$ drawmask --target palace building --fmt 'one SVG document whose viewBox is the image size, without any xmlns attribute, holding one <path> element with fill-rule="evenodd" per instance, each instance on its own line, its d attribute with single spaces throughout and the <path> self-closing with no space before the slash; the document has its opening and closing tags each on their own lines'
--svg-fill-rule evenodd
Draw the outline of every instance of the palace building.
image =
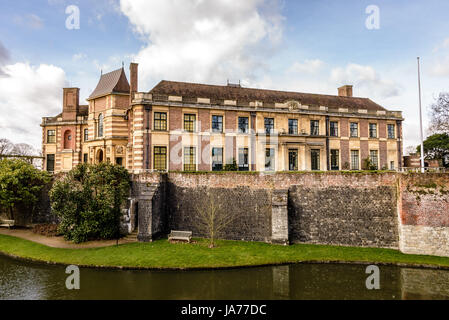
<svg viewBox="0 0 449 320">
<path fill-rule="evenodd" d="M 369 163 L 371 168 L 396 170 L 402 166 L 402 113 L 398 111 L 389 111 L 367 98 L 353 97 L 353 87 L 348 85 L 339 88 L 337 96 L 245 88 L 239 85 L 229 83 L 225 86 L 166 81 L 162 81 L 149 92 L 138 92 L 138 64 L 131 63 L 129 83 L 123 68 L 102 75 L 97 86 L 88 99 L 88 105 L 79 105 L 79 88 L 64 88 L 63 93 L 63 104 L 62 113 L 54 117 L 46 117 L 42 119 L 44 168 L 51 172 L 67 171 L 82 162 L 97 163 L 105 161 L 125 166 L 130 172 L 137 173 L 145 171 L 221 171 L 228 165 L 234 164 L 239 171 L 256 171 L 363 170 Z"/>
</svg>

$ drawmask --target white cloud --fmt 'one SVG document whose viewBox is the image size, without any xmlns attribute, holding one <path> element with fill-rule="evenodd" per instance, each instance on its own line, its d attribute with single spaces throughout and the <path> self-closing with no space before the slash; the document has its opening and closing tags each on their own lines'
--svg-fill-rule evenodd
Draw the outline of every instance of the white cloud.
<svg viewBox="0 0 449 320">
<path fill-rule="evenodd" d="M 353 85 L 356 87 L 360 95 L 368 97 L 377 96 L 381 98 L 388 98 L 398 96 L 400 93 L 400 87 L 398 84 L 391 80 L 381 78 L 379 74 L 375 71 L 373 67 L 360 65 L 351 63 L 344 68 L 339 67 L 332 70 L 331 75 L 331 81 L 335 82 L 338 86 L 348 84 Z"/>
<path fill-rule="evenodd" d="M 282 36 L 282 28 L 283 18 L 280 13 L 280 0 L 247 0 L 243 1 L 221 0 L 208 1 L 202 0 L 154 0 L 150 1 L 140 0 L 121 0 L 120 5 L 122 11 L 129 19 L 136 33 L 140 35 L 146 44 L 133 59 L 140 64 L 140 76 L 146 86 L 151 81 L 157 81 L 162 79 L 224 83 L 227 78 L 235 78 L 239 79 L 254 78 L 256 73 L 263 67 L 263 56 L 278 44 Z"/>
<path fill-rule="evenodd" d="M 303 63 L 297 62 L 294 63 L 291 67 L 289 71 L 291 72 L 298 73 L 315 73 L 320 70 L 323 66 L 324 62 L 318 59 L 314 59 L 312 60 L 306 59 Z"/>
<path fill-rule="evenodd" d="M 41 131 L 40 124 L 42 116 L 54 116 L 61 112 L 62 100 L 62 88 L 66 85 L 65 72 L 58 67 L 50 65 L 42 64 L 38 66 L 34 66 L 27 63 L 15 63 L 17 64 L 7 65 L 3 69 L 7 76 L 0 79 L 0 114 L 3 114 L 0 118 L 1 137 L 6 138 L 16 143 L 27 143 L 32 145 L 38 149 L 41 145 Z"/>
<path fill-rule="evenodd" d="M 87 57 L 87 55 L 83 53 L 76 53 L 78 54 L 75 54 L 72 56 L 72 60 L 75 61 L 85 60 Z"/>
<path fill-rule="evenodd" d="M 18 25 L 26 27 L 32 29 L 41 29 L 44 27 L 44 23 L 42 19 L 38 16 L 35 14 L 27 14 L 23 16 L 16 15 L 13 19 L 14 23 Z"/>
</svg>

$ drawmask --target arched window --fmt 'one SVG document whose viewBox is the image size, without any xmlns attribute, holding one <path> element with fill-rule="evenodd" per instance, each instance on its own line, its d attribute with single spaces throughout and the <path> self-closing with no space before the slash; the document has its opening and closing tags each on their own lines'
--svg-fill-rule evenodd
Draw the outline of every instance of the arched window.
<svg viewBox="0 0 449 320">
<path fill-rule="evenodd" d="M 72 147 L 72 137 L 71 132 L 70 130 L 66 130 L 64 134 L 64 149 L 71 149 Z"/>
<path fill-rule="evenodd" d="M 98 118 L 98 137 L 103 137 L 103 133 L 104 123 L 103 114 L 100 114 Z"/>
</svg>

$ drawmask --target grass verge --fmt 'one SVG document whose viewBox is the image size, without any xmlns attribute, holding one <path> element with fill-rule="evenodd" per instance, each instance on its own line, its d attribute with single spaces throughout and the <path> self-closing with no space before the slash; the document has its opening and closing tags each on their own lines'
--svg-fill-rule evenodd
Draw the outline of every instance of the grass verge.
<svg viewBox="0 0 449 320">
<path fill-rule="evenodd" d="M 61 249 L 49 247 L 26 240 L 0 234 L 0 252 L 7 255 L 32 260 L 59 264 L 95 267 L 113 267 L 137 269 L 196 269 L 242 267 L 284 264 L 306 262 L 348 262 L 407 265 L 411 266 L 449 268 L 449 258 L 417 255 L 405 255 L 396 250 L 369 248 L 339 247 L 331 246 L 299 244 L 286 247 L 262 243 L 231 241 L 217 241 L 218 247 L 213 249 L 208 248 L 208 241 L 201 239 L 196 239 L 194 244 L 171 244 L 166 240 L 161 240 L 150 243 L 136 243 L 102 248 L 84 249 Z"/>
</svg>

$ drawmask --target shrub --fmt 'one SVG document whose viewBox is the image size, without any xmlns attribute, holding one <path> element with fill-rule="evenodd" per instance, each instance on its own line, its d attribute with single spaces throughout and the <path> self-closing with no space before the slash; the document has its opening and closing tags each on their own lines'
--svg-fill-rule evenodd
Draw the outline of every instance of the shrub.
<svg viewBox="0 0 449 320">
<path fill-rule="evenodd" d="M 226 164 L 224 168 L 224 171 L 238 171 L 238 168 L 235 158 L 232 158 L 231 163 Z"/>
<path fill-rule="evenodd" d="M 3 211 L 8 214 L 10 219 L 14 220 L 14 209 L 20 207 L 24 208 L 31 215 L 39 199 L 42 188 L 51 181 L 51 176 L 46 172 L 41 171 L 37 169 L 32 165 L 25 161 L 17 159 L 4 159 L 0 161 L 0 212 Z"/>
<path fill-rule="evenodd" d="M 52 210 L 60 219 L 59 231 L 63 234 L 66 239 L 79 243 L 91 240 L 114 239 L 120 237 L 120 228 L 121 206 L 129 196 L 130 186 L 130 176 L 127 170 L 121 166 L 102 163 L 97 165 L 87 164 L 82 164 L 73 169 L 61 179 L 56 181 L 50 193 L 50 198 Z"/>
</svg>

